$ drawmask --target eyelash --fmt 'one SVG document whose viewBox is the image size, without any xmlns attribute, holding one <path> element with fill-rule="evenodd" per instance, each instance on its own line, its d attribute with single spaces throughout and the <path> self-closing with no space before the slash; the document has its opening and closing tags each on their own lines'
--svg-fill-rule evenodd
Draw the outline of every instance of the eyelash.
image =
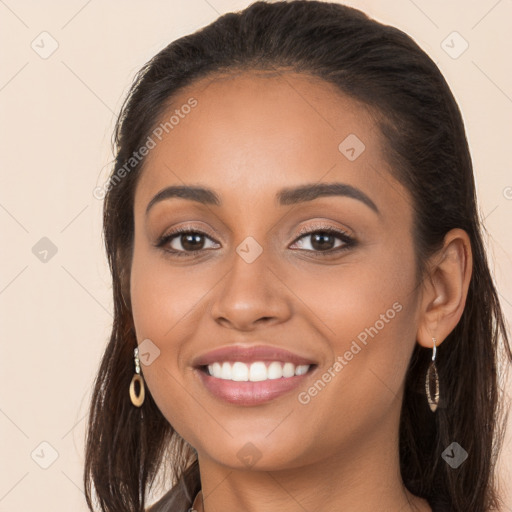
<svg viewBox="0 0 512 512">
<path fill-rule="evenodd" d="M 299 229 L 299 236 L 295 238 L 292 245 L 307 235 L 312 235 L 320 232 L 329 235 L 334 235 L 339 239 L 343 241 L 345 245 L 324 251 L 317 251 L 306 249 L 307 252 L 313 252 L 324 257 L 339 253 L 355 246 L 357 241 L 343 230 L 331 228 L 330 226 L 316 225 L 311 227 Z M 184 227 L 180 227 L 161 237 L 157 241 L 155 247 L 162 248 L 173 239 L 182 234 L 197 234 L 205 236 L 212 239 L 208 234 L 202 231 Z M 200 249 L 192 251 L 180 251 L 163 249 L 165 252 L 178 257 L 192 257 L 201 252 L 205 251 L 205 249 Z"/>
</svg>

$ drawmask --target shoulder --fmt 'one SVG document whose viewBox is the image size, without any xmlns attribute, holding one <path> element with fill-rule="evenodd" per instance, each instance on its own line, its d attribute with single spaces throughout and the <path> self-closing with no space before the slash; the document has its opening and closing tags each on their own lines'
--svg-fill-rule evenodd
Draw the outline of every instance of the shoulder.
<svg viewBox="0 0 512 512">
<path fill-rule="evenodd" d="M 198 464 L 196 459 L 184 472 L 173 487 L 156 502 L 145 509 L 145 512 L 189 512 L 195 497 L 201 488 Z"/>
<path fill-rule="evenodd" d="M 183 507 L 186 505 L 179 503 L 184 500 L 180 500 L 178 495 L 179 493 L 177 489 L 173 488 L 157 501 L 144 510 L 147 512 L 187 512 L 188 509 Z M 181 506 L 182 504 L 181 508 L 177 508 Z"/>
<path fill-rule="evenodd" d="M 194 498 L 189 496 L 187 491 L 183 489 L 183 485 L 178 484 L 170 490 L 156 502 L 151 505 L 147 508 L 145 508 L 145 512 L 189 512 Z"/>
</svg>

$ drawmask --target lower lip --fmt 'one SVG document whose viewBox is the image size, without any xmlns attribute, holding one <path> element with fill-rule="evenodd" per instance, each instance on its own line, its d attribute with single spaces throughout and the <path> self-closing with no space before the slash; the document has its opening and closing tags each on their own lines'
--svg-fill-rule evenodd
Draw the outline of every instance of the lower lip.
<svg viewBox="0 0 512 512">
<path fill-rule="evenodd" d="M 216 378 L 197 368 L 195 369 L 206 388 L 215 396 L 227 402 L 238 405 L 245 406 L 259 405 L 274 399 L 296 388 L 301 384 L 309 377 L 316 367 L 312 365 L 306 374 L 285 378 L 271 379 L 256 382 L 246 381 L 235 381 Z"/>
</svg>

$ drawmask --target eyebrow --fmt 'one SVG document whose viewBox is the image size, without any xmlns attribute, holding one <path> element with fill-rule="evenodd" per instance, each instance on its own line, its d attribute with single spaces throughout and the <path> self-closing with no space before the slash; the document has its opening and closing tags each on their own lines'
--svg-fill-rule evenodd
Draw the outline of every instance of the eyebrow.
<svg viewBox="0 0 512 512">
<path fill-rule="evenodd" d="M 291 205 L 303 202 L 311 201 L 317 198 L 327 196 L 340 196 L 352 198 L 358 200 L 380 215 L 380 212 L 375 203 L 363 192 L 359 189 L 350 185 L 341 183 L 313 183 L 289 188 L 285 188 L 279 191 L 276 195 L 276 201 L 281 205 Z M 186 199 L 198 202 L 202 204 L 220 206 L 222 202 L 219 196 L 211 189 L 202 186 L 182 185 L 173 185 L 165 188 L 158 192 L 151 200 L 146 209 L 146 214 L 148 214 L 151 208 L 159 202 L 173 198 L 179 198 Z"/>
</svg>

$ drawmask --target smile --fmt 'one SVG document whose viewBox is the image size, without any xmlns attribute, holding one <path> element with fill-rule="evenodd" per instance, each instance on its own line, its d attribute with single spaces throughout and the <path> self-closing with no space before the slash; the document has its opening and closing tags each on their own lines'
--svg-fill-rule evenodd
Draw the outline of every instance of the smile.
<svg viewBox="0 0 512 512">
<path fill-rule="evenodd" d="M 261 361 L 256 361 L 250 364 L 235 361 L 234 363 L 224 362 L 217 362 L 210 365 L 196 368 L 194 373 L 199 379 L 201 384 L 211 396 L 222 401 L 239 406 L 256 406 L 264 404 L 293 391 L 300 386 L 304 387 L 305 379 L 310 378 L 317 368 L 316 364 L 296 366 L 292 363 L 284 363 L 277 361 L 273 361 L 267 364 Z"/>
<path fill-rule="evenodd" d="M 316 360 L 307 356 L 297 354 L 283 348 L 270 345 L 253 345 L 249 346 L 230 344 L 197 356 L 191 363 L 194 370 L 194 375 L 199 381 L 200 386 L 208 392 L 210 396 L 222 401 L 241 406 L 253 406 L 263 404 L 292 391 L 299 386 L 314 373 L 318 365 Z"/>
<path fill-rule="evenodd" d="M 258 361 L 248 364 L 240 361 L 232 362 L 225 361 L 223 362 L 215 362 L 206 367 L 209 375 L 219 379 L 240 382 L 246 381 L 255 382 L 285 378 L 303 375 L 307 372 L 312 365 L 296 365 L 290 362 L 273 361 L 271 362 Z"/>
</svg>

